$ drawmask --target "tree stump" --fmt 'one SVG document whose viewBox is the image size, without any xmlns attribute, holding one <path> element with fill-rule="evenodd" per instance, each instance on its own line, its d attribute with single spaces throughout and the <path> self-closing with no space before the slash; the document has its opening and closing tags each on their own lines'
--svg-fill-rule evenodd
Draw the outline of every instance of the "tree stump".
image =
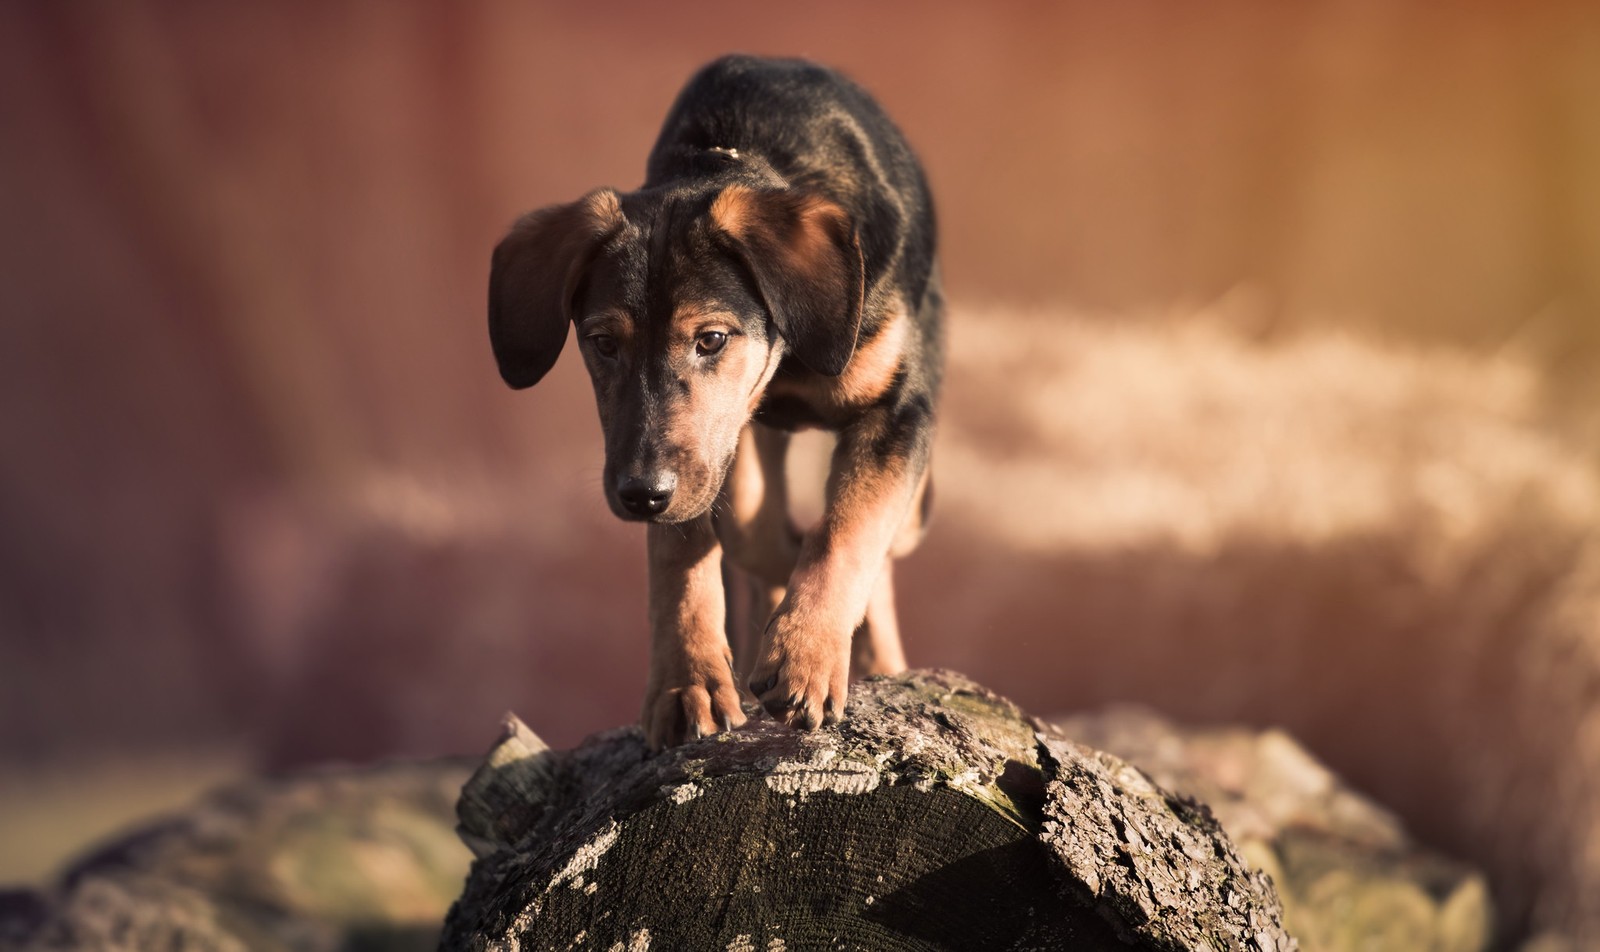
<svg viewBox="0 0 1600 952">
<path fill-rule="evenodd" d="M 856 685 L 843 724 L 806 734 L 762 721 L 652 757 L 635 729 L 603 733 L 572 752 L 552 752 L 512 717 L 502 740 L 464 789 L 458 810 L 463 838 L 477 855 L 465 892 L 447 918 L 442 949 L 584 949 L 1032 949 L 1293 950 L 1270 879 L 1245 863 L 1205 806 L 1159 787 L 1136 767 L 1063 739 L 998 696 L 955 674 L 916 672 Z"/>
</svg>

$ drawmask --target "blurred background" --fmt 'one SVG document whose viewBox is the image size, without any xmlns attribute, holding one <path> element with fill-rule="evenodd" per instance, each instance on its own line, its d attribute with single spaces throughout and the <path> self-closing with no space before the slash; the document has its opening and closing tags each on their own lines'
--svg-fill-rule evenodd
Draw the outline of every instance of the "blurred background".
<svg viewBox="0 0 1600 952">
<path fill-rule="evenodd" d="M 636 718 L 646 666 L 642 534 L 604 509 L 598 428 L 584 371 L 570 358 L 534 390 L 513 394 L 498 381 L 486 342 L 488 252 L 517 214 L 606 185 L 636 187 L 661 116 L 693 68 L 726 50 L 804 55 L 841 67 L 877 94 L 921 153 L 938 197 L 952 360 L 936 452 L 937 522 L 897 577 L 910 662 L 957 668 L 1041 714 L 1135 701 L 1187 720 L 1282 725 L 1431 843 L 1489 869 L 1510 931 L 1600 924 L 1600 6 L 1586 3 L 937 3 L 705 4 L 21 2 L 0 6 L 0 881 L 39 879 L 88 838 L 223 776 L 321 761 L 482 751 L 510 708 L 556 746 Z M 817 447 L 793 465 L 815 476 Z"/>
</svg>

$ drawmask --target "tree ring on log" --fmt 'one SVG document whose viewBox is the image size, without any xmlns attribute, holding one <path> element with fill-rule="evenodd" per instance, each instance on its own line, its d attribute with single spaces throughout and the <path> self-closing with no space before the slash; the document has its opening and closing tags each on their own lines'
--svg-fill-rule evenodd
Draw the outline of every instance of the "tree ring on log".
<svg viewBox="0 0 1600 952">
<path fill-rule="evenodd" d="M 680 803 L 665 798 L 602 834 L 600 855 L 576 856 L 561 868 L 587 867 L 544 895 L 536 933 L 553 948 L 565 948 L 559 937 L 590 939 L 583 946 L 602 949 L 648 936 L 651 949 L 867 948 L 888 950 L 1062 948 L 1126 950 L 1109 924 L 1079 906 L 1064 904 L 1036 835 L 967 794 L 944 788 L 921 791 L 909 786 L 882 786 L 861 794 L 818 792 L 779 799 L 761 778 L 733 776 L 707 782 L 699 795 Z"/>
</svg>

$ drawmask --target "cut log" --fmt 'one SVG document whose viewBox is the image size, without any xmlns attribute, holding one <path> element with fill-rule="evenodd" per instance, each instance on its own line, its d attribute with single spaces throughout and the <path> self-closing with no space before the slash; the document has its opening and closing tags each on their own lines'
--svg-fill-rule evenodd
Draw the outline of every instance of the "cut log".
<svg viewBox="0 0 1600 952">
<path fill-rule="evenodd" d="M 919 672 L 857 684 L 842 725 L 807 734 L 760 722 L 652 757 L 635 730 L 606 733 L 571 752 L 550 752 L 522 724 L 510 722 L 505 738 L 465 787 L 459 812 L 463 837 L 478 856 L 464 893 L 447 919 L 443 949 L 1128 949 L 1284 950 L 1297 948 L 1281 923 L 1281 907 L 1269 879 L 1244 861 L 1204 805 L 1160 788 L 1139 770 L 1112 756 L 1074 745 L 980 686 L 948 672 Z"/>
</svg>

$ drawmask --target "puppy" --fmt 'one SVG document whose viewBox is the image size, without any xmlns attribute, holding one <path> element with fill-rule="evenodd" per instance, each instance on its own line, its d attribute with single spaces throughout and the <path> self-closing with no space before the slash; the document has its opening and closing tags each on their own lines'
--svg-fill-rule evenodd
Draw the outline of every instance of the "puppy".
<svg viewBox="0 0 1600 952">
<path fill-rule="evenodd" d="M 869 94 L 838 73 L 804 61 L 727 56 L 701 69 L 678 96 L 650 155 L 643 187 L 624 194 L 608 188 L 522 217 L 494 250 L 489 295 L 489 334 L 500 373 L 512 388 L 531 387 L 553 367 L 573 323 L 597 401 L 605 442 L 604 495 L 618 517 L 647 522 L 652 658 L 641 723 L 654 749 L 730 729 L 745 722 L 725 628 L 724 557 L 756 582 L 759 618 L 768 618 L 749 669 L 749 688 L 772 715 L 806 730 L 841 717 L 854 658 L 856 674 L 891 673 L 905 668 L 894 615 L 890 561 L 920 540 L 930 499 L 928 464 L 941 371 L 942 298 L 936 266 L 934 214 L 925 176 L 900 133 Z M 815 426 L 837 433 L 820 524 L 802 535 L 791 527 L 782 475 L 789 432 Z"/>
</svg>

